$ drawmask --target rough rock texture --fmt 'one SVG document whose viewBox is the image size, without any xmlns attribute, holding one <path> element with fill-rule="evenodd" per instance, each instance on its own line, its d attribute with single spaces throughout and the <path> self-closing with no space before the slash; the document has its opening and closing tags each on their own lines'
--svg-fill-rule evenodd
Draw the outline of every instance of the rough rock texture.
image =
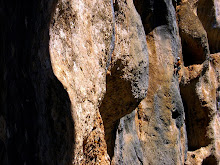
<svg viewBox="0 0 220 165">
<path fill-rule="evenodd" d="M 208 1 L 204 0 L 200 0 L 199 2 L 198 0 L 197 10 L 198 16 L 202 23 L 207 33 L 207 34 L 209 41 L 209 45 L 211 53 L 215 53 L 220 51 L 220 10 L 219 12 L 220 2 L 217 0 L 212 0 Z"/>
<path fill-rule="evenodd" d="M 206 50 L 206 57 L 203 63 L 199 65 L 194 65 L 198 62 L 192 60 L 191 65 L 182 69 L 182 73 L 180 86 L 181 88 L 181 95 L 183 100 L 184 108 L 186 115 L 186 128 L 188 143 L 188 147 L 187 160 L 185 164 L 218 164 L 219 160 L 219 105 L 218 101 L 219 89 L 219 54 L 211 54 Z M 194 59 L 198 57 L 194 52 L 199 47 L 210 46 L 211 52 L 218 51 L 218 46 L 213 45 L 213 40 L 218 40 L 218 32 L 216 28 L 215 38 L 208 36 L 207 40 L 202 36 L 206 36 L 206 32 L 203 30 L 203 26 L 198 22 L 196 26 L 198 27 L 194 31 L 192 27 L 196 27 L 194 23 L 189 24 L 190 25 L 180 27 L 181 31 L 185 31 L 192 28 L 192 34 L 199 34 L 202 30 L 204 35 L 201 35 L 200 40 L 205 42 L 197 42 L 198 46 L 194 47 L 187 45 L 182 50 L 186 49 L 190 50 L 191 54 L 190 58 Z M 205 1 L 184 1 L 179 8 L 179 20 L 180 24 L 184 25 L 181 19 L 185 20 L 184 15 L 181 11 L 185 9 L 188 4 L 188 13 L 194 12 L 193 18 L 195 16 L 194 22 L 197 20 L 202 22 L 207 32 L 208 34 L 207 26 L 213 26 L 210 23 L 206 22 L 206 25 L 204 25 L 204 18 L 207 22 L 207 18 L 203 15 L 201 7 L 205 8 L 210 5 L 211 1 L 205 3 Z M 213 15 L 209 14 L 212 19 L 218 19 Z M 189 42 L 189 39 L 184 38 L 185 42 Z M 188 55 L 183 52 L 183 58 Z M 195 37 L 193 43 L 198 39 Z M 208 12 L 208 8 L 206 11 L 203 8 L 204 12 Z M 185 63 L 185 66 L 189 65 L 189 63 Z"/>
<path fill-rule="evenodd" d="M 184 59 L 184 63 L 186 66 L 194 64 L 200 64 L 204 62 L 206 58 L 209 54 L 209 46 L 208 41 L 207 34 L 201 22 L 194 11 L 195 11 L 193 7 L 194 7 L 195 2 L 191 1 L 190 2 L 186 1 L 187 2 L 183 2 L 179 7 L 178 5 L 178 15 L 180 34 L 182 43 Z"/>
<path fill-rule="evenodd" d="M 194 161 L 194 164 L 198 164 L 203 161 L 208 163 L 205 164 L 217 164 L 216 159 L 219 159 L 219 126 L 220 122 L 219 117 L 219 107 L 218 100 L 219 94 L 218 90 L 219 86 L 219 54 L 212 54 L 210 60 L 205 61 L 202 65 L 193 65 L 189 67 L 184 68 L 185 76 L 182 77 L 181 88 L 181 93 L 183 100 L 185 109 L 186 117 L 186 126 L 188 142 L 188 149 L 189 147 L 188 158 L 186 164 L 190 164 Z M 209 159 L 206 157 L 210 157 Z"/>
<path fill-rule="evenodd" d="M 144 22 L 145 31 L 151 31 L 146 35 L 149 52 L 149 81 L 148 92 L 146 97 L 137 108 L 137 117 L 136 124 L 138 128 L 138 135 L 140 139 L 143 152 L 143 160 L 144 164 L 183 164 L 186 157 L 187 146 L 186 145 L 186 136 L 184 120 L 184 110 L 180 95 L 179 93 L 178 80 L 173 71 L 173 64 L 176 57 L 181 56 L 181 47 L 177 24 L 175 15 L 175 11 L 171 1 L 144 1 L 144 5 L 143 9 L 147 8 L 151 12 L 147 13 L 143 12 L 142 19 Z"/>
<path fill-rule="evenodd" d="M 148 84 L 148 56 L 146 40 L 143 27 L 141 22 L 140 17 L 134 7 L 133 2 L 129 0 L 125 2 L 121 1 L 116 1 L 114 5 L 115 13 L 115 47 L 112 56 L 112 62 L 110 67 L 109 65 L 109 70 L 111 71 L 111 75 L 107 75 L 106 88 L 106 93 L 104 97 L 103 101 L 100 107 L 100 111 L 104 122 L 106 139 L 108 147 L 108 153 L 111 158 L 114 154 L 114 150 L 115 138 L 117 139 L 116 134 L 117 127 L 120 119 L 127 114 L 131 113 L 135 109 L 139 103 L 146 95 Z M 114 155 L 118 157 L 117 153 Z"/>
<path fill-rule="evenodd" d="M 106 62 L 111 54 L 112 45 L 111 40 L 113 40 L 114 30 L 112 5 L 110 1 L 88 1 L 80 0 L 64 1 L 60 0 L 56 5 L 54 15 L 51 21 L 50 28 L 50 55 L 54 72 L 57 77 L 64 86 L 70 97 L 71 103 L 71 110 L 75 123 L 76 137 L 75 141 L 74 162 L 76 164 L 100 163 L 108 164 L 108 160 L 109 158 L 106 151 L 106 143 L 104 139 L 104 134 L 103 123 L 101 119 L 98 107 L 103 97 L 105 91 L 106 73 Z"/>
<path fill-rule="evenodd" d="M 206 164 L 213 165 L 218 165 L 220 161 L 220 43 L 220 4 L 218 0 L 92 0 L 48 0 L 11 2 L 4 0 L 0 2 L 0 71 L 0 164 L 5 165 L 19 164 L 23 165 L 56 164 L 60 165 L 73 164 L 108 164 L 181 165 L 185 164 L 194 165 Z M 182 62 L 179 71 L 174 67 L 178 56 Z"/>
</svg>

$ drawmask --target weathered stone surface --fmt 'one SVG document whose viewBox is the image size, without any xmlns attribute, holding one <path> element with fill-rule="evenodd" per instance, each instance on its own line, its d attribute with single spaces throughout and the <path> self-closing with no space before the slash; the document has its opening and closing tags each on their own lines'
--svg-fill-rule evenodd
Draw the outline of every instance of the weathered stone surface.
<svg viewBox="0 0 220 165">
<path fill-rule="evenodd" d="M 194 64 L 200 64 L 204 62 L 207 56 L 209 56 L 209 47 L 208 43 L 207 34 L 202 24 L 194 11 L 195 11 L 193 7 L 194 7 L 195 2 L 193 1 L 187 2 L 189 1 L 184 1 L 178 8 L 178 20 L 179 28 L 181 39 L 183 50 L 184 58 L 184 62 L 185 66 L 188 66 Z"/>
<path fill-rule="evenodd" d="M 115 147 L 114 151 L 115 155 L 113 159 L 113 164 L 144 164 L 143 157 L 143 152 L 141 144 L 137 134 L 137 129 L 135 121 L 136 114 L 136 110 L 133 111 L 133 112 L 120 119 L 120 123 L 119 123 L 116 136 Z"/>
<path fill-rule="evenodd" d="M 148 56 L 146 40 L 144 30 L 141 21 L 140 17 L 137 12 L 131 0 L 125 2 L 121 1 L 115 1 L 114 5 L 115 21 L 115 47 L 112 55 L 112 59 L 111 64 L 108 69 L 112 73 L 109 75 L 107 75 L 106 88 L 106 93 L 102 102 L 100 109 L 105 128 L 105 135 L 108 149 L 108 153 L 111 159 L 114 156 L 118 157 L 118 152 L 114 153 L 115 138 L 117 142 L 117 140 L 123 141 L 124 139 L 120 137 L 116 136 L 116 132 L 120 119 L 134 110 L 142 99 L 145 98 L 147 90 L 148 84 Z M 118 164 L 121 160 L 116 159 L 112 163 Z M 128 162 L 126 159 L 124 162 Z M 129 162 L 132 164 L 135 162 Z"/>
<path fill-rule="evenodd" d="M 198 16 L 202 23 L 207 33 L 207 36 L 209 41 L 209 45 L 211 53 L 215 53 L 220 51 L 220 10 L 219 12 L 220 6 L 220 2 L 217 0 L 199 0 L 197 6 L 197 10 Z"/>
<path fill-rule="evenodd" d="M 23 164 L 29 165 L 50 164 L 131 164 L 158 165 L 162 164 L 173 165 L 193 164 L 197 165 L 201 164 L 218 165 L 220 161 L 220 90 L 219 17 L 219 1 L 215 0 L 95 0 L 50 0 L 30 1 L 22 0 L 18 3 L 2 0 L 0 5 L 0 40 L 0 164 L 6 165 Z M 181 60 L 180 70 L 175 72 L 175 64 L 178 56 Z"/>
<path fill-rule="evenodd" d="M 139 104 L 137 111 L 138 116 L 136 121 L 138 128 L 138 135 L 140 139 L 143 152 L 143 160 L 144 164 L 183 164 L 186 157 L 187 146 L 186 145 L 186 136 L 184 120 L 184 111 L 179 90 L 177 78 L 173 71 L 173 67 L 176 57 L 181 57 L 181 47 L 177 24 L 176 22 L 175 11 L 171 1 L 145 1 L 145 8 L 151 11 L 142 15 L 142 19 L 144 22 L 145 31 L 148 31 L 147 36 L 147 42 L 149 50 L 149 83 L 147 97 Z"/>
<path fill-rule="evenodd" d="M 189 150 L 187 159 L 186 164 L 200 164 L 204 161 L 207 164 L 217 164 L 217 159 L 219 162 L 219 114 L 217 97 L 218 93 L 217 90 L 219 86 L 219 55 L 215 54 L 210 56 L 211 61 L 207 60 L 201 65 L 193 65 L 189 67 L 184 68 L 186 74 L 182 77 L 181 86 L 181 95 L 183 99 L 186 116 L 186 127 L 188 142 L 188 146 Z"/>
<path fill-rule="evenodd" d="M 59 0 L 55 8 L 55 12 L 50 27 L 50 52 L 53 70 L 55 74 L 65 87 L 70 97 L 71 103 L 71 110 L 75 123 L 76 137 L 75 141 L 74 162 L 76 164 L 80 164 L 84 162 L 86 164 L 90 163 L 95 164 L 95 163 L 108 164 L 109 160 L 106 150 L 106 144 L 104 138 L 104 131 L 101 119 L 97 120 L 99 113 L 99 106 L 106 90 L 105 88 L 106 72 L 106 62 L 111 55 L 112 43 L 114 33 L 113 14 L 111 1 L 93 1 L 75 0 L 65 1 Z M 93 144 L 93 138 L 98 139 L 96 143 Z"/>
</svg>

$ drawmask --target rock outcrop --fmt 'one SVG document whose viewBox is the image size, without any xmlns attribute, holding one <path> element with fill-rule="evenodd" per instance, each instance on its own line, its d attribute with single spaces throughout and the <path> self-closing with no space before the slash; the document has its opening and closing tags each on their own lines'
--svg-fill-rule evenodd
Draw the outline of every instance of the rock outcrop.
<svg viewBox="0 0 220 165">
<path fill-rule="evenodd" d="M 31 164 L 108 164 L 181 165 L 185 164 L 194 165 L 206 164 L 215 165 L 220 164 L 220 67 L 220 5 L 218 0 L 92 0 L 50 0 L 30 1 L 22 0 L 16 3 L 3 0 L 0 4 L 0 21 L 4 23 L 0 25 L 0 119 L 0 164 L 4 165 L 23 164 L 27 165 Z M 180 58 L 181 64 L 177 65 L 177 58 Z"/>
<path fill-rule="evenodd" d="M 195 11 L 193 7 L 195 7 L 195 2 L 191 2 L 185 1 L 187 2 L 183 2 L 179 7 L 178 5 L 178 17 L 180 33 L 182 44 L 183 49 L 184 61 L 185 66 L 187 66 L 195 64 L 199 64 L 203 63 L 208 56 L 210 54 L 208 41 L 207 34 L 201 22 L 194 11 Z"/>
<path fill-rule="evenodd" d="M 208 39 L 209 41 L 209 46 L 211 53 L 216 53 L 220 51 L 220 11 L 219 13 L 220 2 L 217 0 L 209 0 L 211 1 L 200 0 L 199 2 L 198 0 L 197 10 L 197 14 L 203 25 L 205 30 L 206 30 Z"/>
</svg>

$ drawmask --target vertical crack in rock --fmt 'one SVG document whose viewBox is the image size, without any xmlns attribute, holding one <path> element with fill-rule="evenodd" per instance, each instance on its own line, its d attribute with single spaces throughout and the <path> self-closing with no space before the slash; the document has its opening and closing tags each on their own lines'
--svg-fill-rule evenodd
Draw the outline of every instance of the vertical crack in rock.
<svg viewBox="0 0 220 165">
<path fill-rule="evenodd" d="M 106 70 L 108 70 L 110 66 L 110 64 L 112 60 L 112 56 L 114 51 L 115 45 L 115 16 L 114 5 L 113 0 L 111 0 L 112 17 L 113 21 L 112 19 L 112 33 L 110 46 L 109 50 L 110 50 L 109 54 L 109 58 L 107 60 L 106 66 Z"/>
<path fill-rule="evenodd" d="M 168 23 L 167 17 L 166 17 L 168 14 L 166 3 L 164 0 L 150 1 L 148 0 L 134 0 L 134 4 L 136 8 L 138 13 L 140 14 L 146 35 L 150 33 L 151 31 L 157 27 L 164 25 L 167 25 Z"/>
<path fill-rule="evenodd" d="M 194 151 L 201 148 L 201 147 L 205 147 L 209 145 L 211 143 L 211 139 L 208 137 L 207 132 L 208 127 L 210 122 L 209 111 L 208 109 L 202 106 L 208 103 L 204 102 L 201 103 L 195 89 L 198 82 L 198 78 L 193 80 L 189 84 L 182 86 L 181 84 L 181 94 L 184 105 L 184 108 L 186 116 L 186 125 L 188 144 L 188 150 L 190 151 Z"/>
<path fill-rule="evenodd" d="M 100 110 L 104 124 L 105 130 L 105 136 L 108 152 L 113 164 L 116 164 L 126 162 L 133 165 L 134 161 L 139 163 L 136 152 L 129 152 L 134 151 L 136 147 L 140 147 L 136 129 L 131 133 L 134 136 L 133 143 L 126 143 L 127 139 L 123 136 L 124 132 L 119 130 L 119 126 L 124 116 L 130 114 L 136 107 L 141 100 L 145 98 L 148 87 L 148 55 L 145 35 L 142 23 L 140 17 L 136 11 L 132 0 L 121 1 L 117 0 L 114 4 L 115 24 L 115 47 L 110 68 L 109 69 L 111 73 L 107 75 L 106 84 L 106 93 L 100 107 Z M 134 117 L 130 120 L 125 120 L 125 124 L 120 126 L 122 126 L 122 130 L 129 131 L 130 128 L 124 129 L 123 127 L 128 125 L 130 123 L 134 123 Z M 123 152 L 123 147 L 131 149 L 127 152 Z M 138 156 L 143 155 L 140 152 Z M 142 152 L 141 148 L 139 151 Z"/>
<path fill-rule="evenodd" d="M 120 118 L 132 112 L 138 104 L 138 102 L 134 97 L 132 93 L 131 84 L 131 82 L 125 79 L 123 79 L 123 73 L 124 65 L 123 65 L 121 60 L 119 60 L 115 63 L 114 67 L 111 70 L 111 75 L 107 75 L 106 86 L 106 93 L 100 107 L 100 111 L 104 125 L 105 133 L 105 138 L 107 145 L 108 155 L 109 153 L 110 158 L 112 158 L 114 154 L 114 148 L 115 144 L 116 132 Z"/>
</svg>

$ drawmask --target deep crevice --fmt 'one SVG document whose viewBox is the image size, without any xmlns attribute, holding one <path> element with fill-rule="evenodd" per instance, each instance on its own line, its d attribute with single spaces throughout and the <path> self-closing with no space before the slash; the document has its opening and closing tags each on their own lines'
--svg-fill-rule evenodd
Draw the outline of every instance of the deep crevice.
<svg viewBox="0 0 220 165">
<path fill-rule="evenodd" d="M 113 4 L 114 10 L 114 12 L 118 12 L 120 10 L 119 7 L 118 0 L 115 0 L 115 3 Z"/>
<path fill-rule="evenodd" d="M 181 114 L 176 110 L 177 111 L 172 112 L 172 117 L 173 119 L 177 119 Z"/>
<path fill-rule="evenodd" d="M 183 34 L 180 32 L 182 48 L 182 51 L 184 63 L 185 66 L 189 66 L 195 64 L 202 64 L 205 60 L 206 58 L 203 52 L 204 51 L 201 47 L 196 44 L 200 42 L 199 41 L 197 42 L 193 41 L 196 39 L 194 39 L 190 36 L 188 36 L 185 34 Z"/>
<path fill-rule="evenodd" d="M 187 134 L 188 148 L 189 151 L 194 151 L 201 148 L 201 147 L 205 147 L 209 145 L 211 143 L 211 139 L 208 137 L 207 132 L 207 128 L 209 125 L 210 120 L 208 108 L 204 105 L 202 106 L 200 101 L 197 95 L 195 90 L 196 88 L 196 84 L 198 81 L 198 79 L 193 79 L 190 84 L 183 86 L 182 84 L 180 87 L 181 95 L 183 103 L 185 114 L 185 121 Z"/>
<path fill-rule="evenodd" d="M 215 12 L 216 12 L 214 7 L 215 5 L 213 0 L 208 0 L 210 1 L 204 0 L 199 0 L 198 3 L 197 11 L 198 17 L 203 25 L 204 29 L 206 30 L 209 44 L 210 53 L 212 54 L 220 52 L 220 28 L 217 21 L 216 20 Z"/>
<path fill-rule="evenodd" d="M 137 11 L 141 17 L 145 32 L 146 35 L 150 33 L 154 28 L 164 25 L 166 25 L 168 24 L 167 15 L 168 15 L 167 11 L 167 6 L 164 0 L 151 1 L 149 0 L 134 0 L 134 4 Z"/>
<path fill-rule="evenodd" d="M 138 102 L 134 97 L 132 93 L 131 84 L 131 82 L 127 80 L 122 78 L 123 74 L 123 70 L 124 66 L 121 60 L 118 60 L 115 64 L 111 70 L 111 75 L 107 75 L 106 84 L 106 93 L 100 107 L 100 111 L 104 125 L 105 133 L 105 138 L 107 145 L 107 151 L 111 159 L 113 157 L 114 153 L 114 149 L 115 143 L 116 133 L 120 119 L 134 110 L 138 104 Z"/>
<path fill-rule="evenodd" d="M 202 165 L 218 165 L 218 163 L 214 155 L 212 155 L 203 160 Z"/>
</svg>

